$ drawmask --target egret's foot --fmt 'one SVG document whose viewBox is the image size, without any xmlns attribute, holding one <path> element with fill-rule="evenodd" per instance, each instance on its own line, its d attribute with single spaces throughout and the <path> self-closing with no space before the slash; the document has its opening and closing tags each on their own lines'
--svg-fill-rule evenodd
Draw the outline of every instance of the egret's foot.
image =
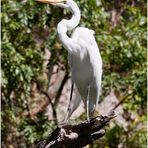
<svg viewBox="0 0 148 148">
<path fill-rule="evenodd" d="M 87 121 L 89 124 L 91 120 L 88 116 L 87 119 Z"/>
<path fill-rule="evenodd" d="M 93 117 L 89 118 L 88 116 L 87 121 L 89 123 L 95 118 Z"/>
</svg>

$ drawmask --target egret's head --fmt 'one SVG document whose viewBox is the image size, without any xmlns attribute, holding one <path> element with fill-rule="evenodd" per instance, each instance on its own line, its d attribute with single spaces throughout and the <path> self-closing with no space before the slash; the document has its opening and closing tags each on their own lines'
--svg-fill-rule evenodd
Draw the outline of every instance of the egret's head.
<svg viewBox="0 0 148 148">
<path fill-rule="evenodd" d="M 50 4 L 63 8 L 71 10 L 76 9 L 73 7 L 77 4 L 72 0 L 36 0 L 36 1 L 44 3 Z"/>
<path fill-rule="evenodd" d="M 79 23 L 80 19 L 80 11 L 77 5 L 74 1 L 75 0 L 35 0 L 39 2 L 40 2 L 54 5 L 62 8 L 67 9 L 72 12 L 72 14 L 78 15 L 77 16 L 77 20 Z"/>
</svg>

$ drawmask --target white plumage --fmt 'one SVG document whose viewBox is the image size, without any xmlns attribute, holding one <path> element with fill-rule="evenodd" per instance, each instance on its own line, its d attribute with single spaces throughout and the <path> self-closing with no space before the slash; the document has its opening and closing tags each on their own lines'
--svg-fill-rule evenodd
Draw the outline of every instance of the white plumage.
<svg viewBox="0 0 148 148">
<path fill-rule="evenodd" d="M 77 28 L 76 28 L 72 35 L 72 39 L 74 40 L 76 44 L 80 46 L 78 50 L 77 51 L 78 54 L 71 54 L 69 52 L 69 61 L 71 66 L 72 74 L 72 82 L 74 82 L 81 97 L 85 105 L 87 111 L 87 101 L 89 102 L 87 116 L 88 121 L 90 117 L 92 117 L 97 101 L 98 103 L 99 96 L 101 92 L 101 87 L 102 67 L 102 62 L 98 47 L 94 37 L 94 31 L 83 27 L 79 27 Z M 73 112 L 78 106 L 80 102 L 80 100 L 72 100 L 72 104 L 70 109 L 68 113 L 67 114 L 67 119 L 70 117 Z M 90 86 L 89 95 L 89 99 L 88 96 L 88 90 Z M 73 98 L 76 99 L 80 99 L 78 98 Z"/>
<path fill-rule="evenodd" d="M 69 62 L 71 66 L 72 76 L 72 83 L 74 83 L 75 84 L 83 102 L 84 102 L 87 114 L 87 119 L 88 121 L 92 117 L 101 92 L 101 88 L 102 66 L 102 61 L 98 47 L 94 37 L 94 31 L 87 28 L 81 27 L 76 28 L 73 32 L 71 38 L 67 35 L 67 31 L 71 31 L 72 30 L 79 24 L 80 20 L 80 11 L 76 3 L 72 0 L 64 0 L 67 2 L 65 3 L 61 1 L 65 1 L 63 0 L 58 0 L 58 4 L 56 0 L 37 0 L 41 2 L 51 3 L 57 6 L 70 10 L 72 13 L 72 18 L 69 20 L 64 19 L 58 24 L 57 29 L 58 35 L 60 40 L 62 44 L 67 50 L 69 54 Z M 68 111 L 65 120 L 67 121 L 70 117 L 73 112 L 78 106 L 80 102 L 80 98 L 72 98 L 71 96 L 71 98 Z"/>
</svg>

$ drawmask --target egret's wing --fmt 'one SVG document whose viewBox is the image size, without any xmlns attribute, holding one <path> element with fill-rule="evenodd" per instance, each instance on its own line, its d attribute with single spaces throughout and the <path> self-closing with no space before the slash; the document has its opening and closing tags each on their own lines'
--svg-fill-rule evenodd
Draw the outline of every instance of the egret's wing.
<svg viewBox="0 0 148 148">
<path fill-rule="evenodd" d="M 98 78 L 95 80 L 98 82 L 96 82 L 98 85 L 98 89 L 99 89 L 98 93 L 99 97 L 101 93 L 101 89 L 102 73 L 102 61 L 101 56 L 99 50 L 99 48 L 93 35 L 94 34 L 90 35 L 90 43 L 88 47 L 88 51 L 90 59 L 90 62 L 93 68 L 93 71 L 94 77 Z"/>
<path fill-rule="evenodd" d="M 88 54 L 88 57 L 90 61 L 90 63 L 92 67 L 92 72 L 94 76 L 92 76 L 98 78 L 96 79 L 99 89 L 98 87 L 99 91 L 99 96 L 101 92 L 101 85 L 102 69 L 102 60 L 100 54 L 99 49 L 94 36 L 94 31 L 86 28 L 80 27 L 79 27 L 77 28 L 76 29 L 72 35 L 72 37 L 76 42 L 77 40 L 77 44 L 79 44 L 81 48 L 80 49 L 79 54 L 82 54 L 82 56 L 86 54 Z"/>
</svg>

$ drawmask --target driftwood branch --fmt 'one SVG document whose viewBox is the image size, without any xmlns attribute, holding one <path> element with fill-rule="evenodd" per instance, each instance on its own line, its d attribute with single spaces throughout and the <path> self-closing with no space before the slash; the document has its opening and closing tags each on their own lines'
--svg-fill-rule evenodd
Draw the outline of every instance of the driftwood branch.
<svg viewBox="0 0 148 148">
<path fill-rule="evenodd" d="M 92 143 L 94 141 L 104 136 L 105 134 L 105 126 L 109 123 L 111 119 L 115 118 L 115 114 L 114 111 L 111 111 L 108 115 L 104 116 L 98 116 L 90 120 L 90 122 L 86 121 L 76 125 L 72 125 L 68 124 L 62 125 L 58 127 L 50 134 L 46 140 L 41 141 L 37 144 L 35 148 L 82 148 L 82 147 Z"/>
</svg>

